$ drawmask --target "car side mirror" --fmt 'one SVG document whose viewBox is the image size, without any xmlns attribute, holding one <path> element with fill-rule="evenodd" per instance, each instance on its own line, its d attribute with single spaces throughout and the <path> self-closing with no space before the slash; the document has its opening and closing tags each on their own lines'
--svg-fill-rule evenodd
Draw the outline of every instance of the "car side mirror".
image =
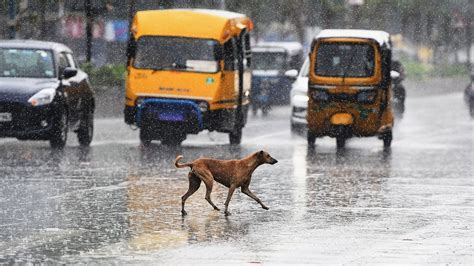
<svg viewBox="0 0 474 266">
<path fill-rule="evenodd" d="M 390 74 L 391 78 L 394 79 L 398 79 L 400 77 L 400 73 L 396 71 L 392 70 L 391 69 Z"/>
<path fill-rule="evenodd" d="M 285 72 L 285 76 L 292 79 L 296 79 L 298 75 L 298 71 L 296 69 L 292 69 L 290 70 L 289 70 Z"/>
<path fill-rule="evenodd" d="M 72 67 L 67 67 L 63 70 L 62 77 L 64 79 L 68 79 L 77 75 L 78 72 L 77 69 L 71 68 Z"/>
</svg>

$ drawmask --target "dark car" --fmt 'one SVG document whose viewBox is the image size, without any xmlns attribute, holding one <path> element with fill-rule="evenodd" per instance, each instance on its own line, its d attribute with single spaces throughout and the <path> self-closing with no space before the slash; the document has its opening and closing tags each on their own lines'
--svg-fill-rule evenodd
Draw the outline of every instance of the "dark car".
<svg viewBox="0 0 474 266">
<path fill-rule="evenodd" d="M 51 147 L 56 148 L 61 148 L 65 146 L 69 128 L 76 133 L 81 146 L 87 146 L 91 143 L 93 135 L 93 117 L 95 105 L 93 92 L 90 86 L 87 74 L 78 68 L 72 52 L 67 46 L 58 43 L 21 40 L 13 40 L 9 41 L 0 41 L 0 137 L 14 137 L 20 140 L 49 140 Z"/>
<path fill-rule="evenodd" d="M 286 75 L 287 70 L 292 70 L 297 73 L 297 69 L 301 67 L 304 59 L 303 52 L 303 46 L 297 42 L 262 42 L 252 47 L 252 81 L 251 100 L 252 108 L 254 115 L 260 108 L 263 114 L 267 114 L 272 105 L 277 105 L 288 104 L 290 101 L 290 93 L 291 85 L 296 77 L 296 73 L 293 78 Z"/>
<path fill-rule="evenodd" d="M 465 89 L 464 94 L 464 98 L 469 107 L 470 114 L 473 118 L 474 116 L 474 69 L 472 69 L 471 72 L 471 81 Z"/>
</svg>

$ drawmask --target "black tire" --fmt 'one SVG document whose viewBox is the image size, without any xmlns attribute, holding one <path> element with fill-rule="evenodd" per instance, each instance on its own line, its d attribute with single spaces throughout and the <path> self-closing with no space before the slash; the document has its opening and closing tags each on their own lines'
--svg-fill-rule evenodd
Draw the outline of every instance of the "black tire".
<svg viewBox="0 0 474 266">
<path fill-rule="evenodd" d="M 62 149 L 66 145 L 68 132 L 68 117 L 66 111 L 62 108 L 58 113 L 53 122 L 52 128 L 49 141 L 50 141 L 50 146 L 55 149 Z"/>
<path fill-rule="evenodd" d="M 316 135 L 309 130 L 307 132 L 307 140 L 308 146 L 314 146 L 315 144 L 316 139 Z"/>
<path fill-rule="evenodd" d="M 161 143 L 162 145 L 171 146 L 178 146 L 186 139 L 186 135 L 176 134 L 177 135 L 173 135 L 165 137 L 162 138 Z"/>
<path fill-rule="evenodd" d="M 391 146 L 392 138 L 393 140 L 392 131 L 390 131 L 385 133 L 384 133 L 382 137 L 383 143 L 383 147 L 385 148 L 389 148 Z"/>
<path fill-rule="evenodd" d="M 144 146 L 149 146 L 151 143 L 152 139 L 150 134 L 146 128 L 142 127 L 140 129 L 139 136 L 141 143 Z"/>
<path fill-rule="evenodd" d="M 336 137 L 336 144 L 338 149 L 346 147 L 345 146 L 346 138 L 342 137 Z"/>
<path fill-rule="evenodd" d="M 242 137 L 242 128 L 237 128 L 239 129 L 236 129 L 232 132 L 229 133 L 229 141 L 231 145 L 240 145 Z"/>
<path fill-rule="evenodd" d="M 78 141 L 81 147 L 88 147 L 92 141 L 93 137 L 94 129 L 94 114 L 92 110 L 88 110 L 86 114 L 84 114 L 82 119 L 80 123 L 80 126 L 77 132 Z"/>
</svg>

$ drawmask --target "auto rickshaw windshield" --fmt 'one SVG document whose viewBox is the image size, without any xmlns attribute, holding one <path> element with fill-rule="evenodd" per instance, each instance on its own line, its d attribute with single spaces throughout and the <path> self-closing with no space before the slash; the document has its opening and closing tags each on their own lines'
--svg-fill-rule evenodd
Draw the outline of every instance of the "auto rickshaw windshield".
<svg viewBox="0 0 474 266">
<path fill-rule="evenodd" d="M 167 70 L 173 70 L 199 72 L 214 73 L 219 70 L 218 60 L 222 57 L 222 47 L 216 40 L 177 37 L 159 36 L 144 36 L 139 39 L 137 43 L 135 60 L 134 61 L 134 67 L 140 69 Z"/>
<path fill-rule="evenodd" d="M 331 77 L 371 77 L 374 73 L 374 48 L 371 44 L 349 43 L 322 43 L 318 46 L 315 68 L 315 73 L 320 76 Z"/>
</svg>

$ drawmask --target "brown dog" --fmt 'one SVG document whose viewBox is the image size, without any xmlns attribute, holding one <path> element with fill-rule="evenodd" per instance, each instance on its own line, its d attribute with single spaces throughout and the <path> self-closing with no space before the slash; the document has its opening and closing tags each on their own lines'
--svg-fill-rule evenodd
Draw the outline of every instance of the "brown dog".
<svg viewBox="0 0 474 266">
<path fill-rule="evenodd" d="M 210 197 L 212 190 L 214 180 L 229 188 L 227 199 L 225 203 L 225 216 L 229 215 L 228 208 L 229 203 L 235 189 L 241 186 L 241 191 L 259 203 L 263 209 L 269 210 L 261 201 L 258 197 L 257 197 L 249 190 L 252 174 L 258 166 L 266 163 L 274 165 L 278 161 L 273 158 L 265 151 L 259 151 L 239 160 L 219 160 L 206 158 L 198 159 L 190 163 L 178 163 L 184 157 L 180 155 L 175 159 L 175 165 L 177 168 L 190 167 L 191 169 L 188 175 L 189 183 L 189 189 L 182 197 L 182 209 L 181 211 L 183 216 L 187 214 L 184 208 L 186 199 L 198 190 L 202 180 L 206 186 L 206 194 L 205 198 L 215 210 L 219 210 L 212 201 Z"/>
</svg>

